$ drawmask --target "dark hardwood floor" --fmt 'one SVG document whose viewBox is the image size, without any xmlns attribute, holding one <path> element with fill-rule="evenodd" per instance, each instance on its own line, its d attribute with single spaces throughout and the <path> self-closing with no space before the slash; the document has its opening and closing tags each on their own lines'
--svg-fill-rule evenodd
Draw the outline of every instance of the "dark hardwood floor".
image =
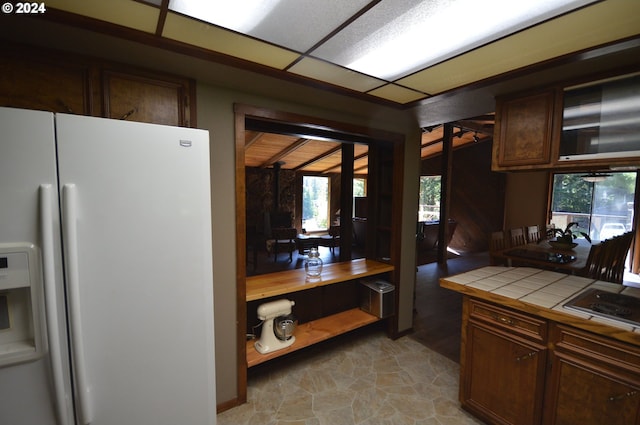
<svg viewBox="0 0 640 425">
<path fill-rule="evenodd" d="M 441 266 L 434 262 L 418 266 L 416 278 L 414 320 L 414 331 L 409 336 L 422 344 L 454 361 L 459 363 L 460 355 L 461 321 L 462 307 L 462 294 L 439 287 L 439 278 L 445 277 L 488 265 L 490 260 L 487 252 L 462 255 L 448 259 L 446 266 Z"/>
</svg>

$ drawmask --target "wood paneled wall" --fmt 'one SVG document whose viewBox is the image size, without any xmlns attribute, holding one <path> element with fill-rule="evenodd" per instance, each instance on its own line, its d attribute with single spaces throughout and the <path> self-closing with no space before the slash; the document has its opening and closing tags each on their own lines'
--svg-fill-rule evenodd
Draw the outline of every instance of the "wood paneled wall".
<svg viewBox="0 0 640 425">
<path fill-rule="evenodd" d="M 246 216 L 248 225 L 255 225 L 258 233 L 262 234 L 264 230 L 265 213 L 273 211 L 289 211 L 295 214 L 296 209 L 295 194 L 295 182 L 296 176 L 294 171 L 282 169 L 277 172 L 271 168 L 258 168 L 246 167 Z M 277 186 L 279 190 L 279 197 L 275 193 L 276 188 L 275 179 L 278 178 L 279 182 Z M 294 217 L 294 222 L 299 221 L 299 217 Z M 275 205 L 278 199 L 280 204 Z"/>
<path fill-rule="evenodd" d="M 465 148 L 454 150 L 453 157 L 452 191 L 450 201 L 450 218 L 458 223 L 452 240 L 449 246 L 456 250 L 464 252 L 479 252 L 488 250 L 488 239 L 491 232 L 502 228 L 504 220 L 504 207 L 506 179 L 505 173 L 491 172 L 491 159 L 492 149 L 491 142 L 482 142 Z M 421 175 L 441 175 L 441 156 L 438 156 L 422 161 Z"/>
</svg>

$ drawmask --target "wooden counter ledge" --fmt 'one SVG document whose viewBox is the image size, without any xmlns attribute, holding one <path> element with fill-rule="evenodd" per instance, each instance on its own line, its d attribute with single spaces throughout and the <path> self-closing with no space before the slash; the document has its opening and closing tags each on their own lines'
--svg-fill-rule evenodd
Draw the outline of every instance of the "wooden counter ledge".
<svg viewBox="0 0 640 425">
<path fill-rule="evenodd" d="M 325 264 L 321 276 L 318 280 L 307 280 L 304 268 L 259 275 L 251 276 L 246 279 L 246 301 L 252 301 L 299 291 L 321 286 L 377 275 L 395 270 L 393 265 L 363 258 L 344 262 Z"/>
<path fill-rule="evenodd" d="M 290 347 L 265 354 L 261 354 L 256 351 L 254 344 L 255 340 L 247 341 L 247 366 L 251 367 L 269 360 L 300 349 L 329 339 L 333 337 L 381 320 L 379 318 L 356 308 L 329 316 L 310 322 L 305 323 L 297 327 L 294 332 L 296 340 Z"/>
</svg>

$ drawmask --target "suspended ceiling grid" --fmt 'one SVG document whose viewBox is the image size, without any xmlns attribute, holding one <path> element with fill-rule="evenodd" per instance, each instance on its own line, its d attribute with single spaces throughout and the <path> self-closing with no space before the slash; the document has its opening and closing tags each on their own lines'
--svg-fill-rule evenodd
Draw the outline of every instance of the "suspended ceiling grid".
<svg viewBox="0 0 640 425">
<path fill-rule="evenodd" d="M 383 1 L 355 0 L 343 1 L 281 0 L 260 30 L 247 34 L 229 30 L 171 10 L 160 0 L 81 0 L 47 0 L 47 8 L 106 22 L 221 54 L 275 70 L 291 77 L 299 77 L 378 99 L 400 105 L 408 105 L 448 91 L 534 64 L 640 34 L 640 2 L 631 0 L 584 1 L 588 5 L 542 22 L 427 66 L 392 78 L 380 78 L 350 69 L 337 52 L 351 44 L 368 40 L 370 35 L 396 17 L 401 25 L 398 7 L 419 4 L 421 0 Z M 443 39 L 465 29 L 487 26 L 491 22 L 468 20 L 452 20 L 448 26 L 451 32 L 442 34 Z M 410 39 L 409 43 L 418 51 L 424 43 L 419 39 Z"/>
</svg>

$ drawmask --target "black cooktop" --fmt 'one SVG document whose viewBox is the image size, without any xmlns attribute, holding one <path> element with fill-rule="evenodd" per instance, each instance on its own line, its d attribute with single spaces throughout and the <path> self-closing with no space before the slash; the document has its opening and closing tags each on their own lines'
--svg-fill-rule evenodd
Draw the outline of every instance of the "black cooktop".
<svg viewBox="0 0 640 425">
<path fill-rule="evenodd" d="M 640 298 L 596 289 L 591 289 L 581 294 L 564 304 L 563 307 L 580 311 L 586 312 L 592 315 L 597 316 L 610 318 L 640 327 Z"/>
</svg>

